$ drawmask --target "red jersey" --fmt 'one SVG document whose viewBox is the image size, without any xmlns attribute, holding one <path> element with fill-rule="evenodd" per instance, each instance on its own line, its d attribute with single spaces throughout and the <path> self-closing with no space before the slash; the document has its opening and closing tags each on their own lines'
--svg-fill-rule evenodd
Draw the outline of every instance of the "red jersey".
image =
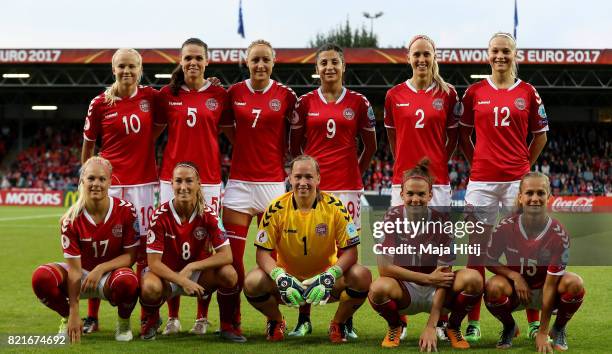
<svg viewBox="0 0 612 354">
<path fill-rule="evenodd" d="M 256 182 L 281 182 L 285 180 L 284 162 L 286 147 L 287 122 L 291 117 L 297 98 L 296 94 L 288 87 L 272 80 L 263 91 L 255 91 L 252 87 L 249 79 L 233 85 L 228 91 L 228 108 L 224 115 L 222 126 L 236 126 L 235 139 L 236 143 L 233 147 L 230 178 L 243 181 Z"/>
<path fill-rule="evenodd" d="M 84 127 L 84 140 L 95 141 L 101 136 L 100 155 L 110 161 L 113 168 L 112 175 L 112 186 L 130 186 L 157 183 L 157 172 L 155 156 L 155 143 L 153 137 L 153 110 L 158 93 L 155 89 L 145 86 L 138 86 L 134 94 L 127 98 L 118 98 L 113 105 L 106 104 L 104 92 L 97 96 L 90 103 Z"/>
<path fill-rule="evenodd" d="M 457 129 L 462 107 L 455 90 L 452 86 L 448 94 L 440 89 L 436 90 L 435 83 L 425 90 L 417 90 L 407 81 L 390 89 L 387 93 L 385 100 L 384 121 L 385 127 L 396 129 L 395 158 L 392 184 L 402 184 L 403 172 L 413 168 L 424 157 L 429 157 L 432 174 L 435 178 L 434 184 L 448 185 L 450 182 L 448 174 L 448 158 L 446 150 L 447 129 Z"/>
<path fill-rule="evenodd" d="M 542 232 L 536 238 L 529 238 L 525 232 L 522 222 L 522 215 L 515 215 L 500 221 L 490 238 L 487 249 L 487 256 L 494 261 L 498 261 L 502 254 L 505 254 L 506 264 L 512 270 L 520 273 L 532 289 L 542 288 L 547 274 L 559 276 L 564 275 L 569 256 L 569 236 L 563 226 L 556 220 L 549 217 L 548 222 Z"/>
<path fill-rule="evenodd" d="M 470 181 L 493 182 L 501 182 L 518 181 L 530 170 L 529 155 L 527 140 L 528 132 L 532 133 L 548 131 L 548 121 L 542 100 L 533 86 L 518 79 L 513 86 L 507 89 L 497 89 L 489 77 L 488 78 L 468 87 L 463 98 L 464 111 L 460 121 L 462 125 L 475 127 L 476 133 L 476 142 L 470 177 Z"/>
<path fill-rule="evenodd" d="M 207 258 L 212 254 L 212 249 L 216 250 L 225 245 L 230 244 L 214 210 L 207 205 L 203 216 L 196 215 L 195 211 L 187 222 L 182 223 L 174 208 L 172 199 L 159 207 L 152 216 L 150 222 L 150 227 L 147 238 L 147 253 L 162 253 L 162 262 L 174 271 L 179 272 L 189 263 Z"/>
<path fill-rule="evenodd" d="M 407 233 L 403 232 L 404 230 L 402 225 L 402 232 L 398 233 L 396 229 L 389 232 L 383 228 L 384 236 L 382 243 L 382 247 L 391 247 L 396 248 L 401 247 L 405 250 L 404 254 L 395 254 L 393 257 L 393 264 L 415 272 L 430 274 L 439 266 L 452 266 L 455 259 L 455 255 L 452 236 L 444 233 L 440 229 L 436 230 L 430 230 L 420 229 L 415 236 L 413 229 L 409 229 Z M 402 223 L 407 219 L 406 210 L 404 205 L 392 207 L 385 213 L 384 220 L 385 225 L 398 222 Z M 442 214 L 433 209 L 428 209 L 429 215 L 428 220 L 421 220 L 420 222 L 430 221 L 435 222 L 439 221 L 443 223 L 447 220 Z M 442 249 L 448 251 L 436 253 L 433 249 L 438 250 Z"/>
<path fill-rule="evenodd" d="M 375 118 L 373 110 L 369 102 L 365 96 L 345 88 L 336 102 L 327 103 L 320 88 L 300 97 L 296 106 L 295 116 L 292 120 L 292 129 L 305 127 L 305 149 L 304 153 L 315 158 L 320 166 L 321 181 L 320 188 L 326 191 L 353 191 L 363 189 L 362 179 L 358 164 L 358 155 L 356 138 L 362 130 L 375 131 Z"/>
<path fill-rule="evenodd" d="M 125 253 L 125 249 L 139 246 L 139 229 L 136 213 L 131 203 L 114 197 L 110 197 L 110 206 L 103 223 L 97 224 L 85 209 L 78 215 L 72 223 L 66 219 L 62 220 L 61 231 L 61 241 L 63 249 L 64 258 L 81 258 L 81 265 L 84 270 L 91 271 L 98 265 L 109 261 Z"/>
<path fill-rule="evenodd" d="M 187 161 L 195 163 L 199 168 L 201 184 L 219 184 L 221 180 L 220 166 L 221 166 L 218 138 L 220 120 L 227 103 L 227 93 L 222 87 L 214 86 L 207 80 L 205 84 L 200 90 L 189 90 L 187 86 L 182 86 L 177 96 L 173 95 L 169 86 L 163 87 L 160 92 L 159 109 L 159 115 L 155 115 L 155 124 L 168 125 L 168 141 L 164 151 L 160 180 L 171 182 L 173 169 L 178 162 Z"/>
</svg>

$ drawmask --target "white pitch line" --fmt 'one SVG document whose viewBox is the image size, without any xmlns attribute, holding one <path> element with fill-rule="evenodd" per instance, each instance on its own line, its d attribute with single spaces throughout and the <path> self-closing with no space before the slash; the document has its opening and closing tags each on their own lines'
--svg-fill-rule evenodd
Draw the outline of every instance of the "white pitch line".
<svg viewBox="0 0 612 354">
<path fill-rule="evenodd" d="M 46 215 L 28 216 L 14 217 L 0 218 L 0 222 L 7 221 L 23 220 L 38 219 L 57 217 L 61 216 L 63 214 L 44 214 Z"/>
</svg>

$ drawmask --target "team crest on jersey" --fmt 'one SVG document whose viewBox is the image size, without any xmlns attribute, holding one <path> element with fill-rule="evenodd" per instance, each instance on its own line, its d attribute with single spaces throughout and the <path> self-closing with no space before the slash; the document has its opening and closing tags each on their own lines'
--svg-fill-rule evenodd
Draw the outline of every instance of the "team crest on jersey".
<svg viewBox="0 0 612 354">
<path fill-rule="evenodd" d="M 90 126 L 90 122 L 89 118 L 87 118 L 85 119 L 84 130 L 89 130 Z"/>
<path fill-rule="evenodd" d="M 149 230 L 147 238 L 147 244 L 150 245 L 154 243 L 155 241 L 155 235 L 153 231 L 151 230 Z"/>
<path fill-rule="evenodd" d="M 139 106 L 140 110 L 143 112 L 149 112 L 150 108 L 150 104 L 148 100 L 144 100 L 144 99 L 140 101 Z"/>
<path fill-rule="evenodd" d="M 213 111 L 217 110 L 218 106 L 218 103 L 216 99 L 214 98 L 210 98 L 205 102 L 206 106 L 209 110 Z"/>
<path fill-rule="evenodd" d="M 328 228 L 327 224 L 321 223 L 322 224 L 318 224 L 315 228 L 315 232 L 317 236 L 327 236 L 328 232 Z"/>
<path fill-rule="evenodd" d="M 514 102 L 516 108 L 520 110 L 524 110 L 526 107 L 526 103 L 524 99 L 522 98 L 517 98 Z"/>
<path fill-rule="evenodd" d="M 353 119 L 355 115 L 354 111 L 350 108 L 346 108 L 343 112 L 343 114 L 344 118 L 348 120 L 352 120 Z"/>
<path fill-rule="evenodd" d="M 61 241 L 63 249 L 68 249 L 69 245 L 70 245 L 70 241 L 68 237 L 66 235 L 62 234 L 61 237 Z"/>
<path fill-rule="evenodd" d="M 268 240 L 268 236 L 265 230 L 260 230 L 257 235 L 256 238 L 257 242 L 263 244 L 267 242 Z"/>
<path fill-rule="evenodd" d="M 117 224 L 112 227 L 112 235 L 115 237 L 121 237 L 122 235 L 122 226 L 121 224 Z"/>
<path fill-rule="evenodd" d="M 435 110 L 440 111 L 443 109 L 444 104 L 444 100 L 440 98 L 437 98 L 433 100 L 432 105 Z"/>
<path fill-rule="evenodd" d="M 270 109 L 276 112 L 280 111 L 281 107 L 281 102 L 277 99 L 272 99 L 271 101 L 270 99 L 269 105 Z"/>
<path fill-rule="evenodd" d="M 202 227 L 196 227 L 194 231 L 193 230 L 193 234 L 196 239 L 201 241 L 202 240 L 206 237 L 206 230 Z"/>
</svg>

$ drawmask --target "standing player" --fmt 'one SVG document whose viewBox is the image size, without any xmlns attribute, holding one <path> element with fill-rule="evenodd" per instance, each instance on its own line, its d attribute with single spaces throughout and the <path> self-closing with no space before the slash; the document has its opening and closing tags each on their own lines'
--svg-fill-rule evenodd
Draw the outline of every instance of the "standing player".
<svg viewBox="0 0 612 354">
<path fill-rule="evenodd" d="M 95 298 L 107 300 L 118 309 L 118 321 L 115 334 L 116 341 L 130 341 L 133 337 L 130 325 L 130 316 L 138 298 L 138 279 L 131 268 L 136 258 L 136 250 L 139 243 L 138 236 L 138 221 L 133 206 L 129 202 L 107 195 L 111 184 L 112 168 L 108 160 L 97 156 L 89 159 L 83 164 L 79 181 L 79 196 L 74 205 L 70 207 L 61 220 L 61 243 L 63 248 L 65 263 L 48 263 L 37 268 L 32 277 L 32 286 L 35 294 L 43 303 L 61 316 L 60 334 L 67 334 L 71 342 L 79 342 L 83 326 L 79 314 L 79 298 Z"/>
<path fill-rule="evenodd" d="M 566 325 L 582 304 L 585 293 L 583 281 L 577 274 L 566 271 L 569 253 L 569 236 L 563 226 L 547 214 L 547 202 L 550 196 L 550 182 L 547 176 L 538 172 L 530 172 L 521 179 L 517 201 L 521 213 L 500 221 L 490 240 L 487 250 L 489 261 L 488 269 L 495 274 L 486 283 L 485 298 L 487 307 L 492 314 L 502 322 L 503 328 L 497 348 L 506 349 L 512 347 L 512 339 L 518 334 L 519 330 L 512 316 L 512 312 L 522 308 L 529 308 L 542 311 L 542 320 L 535 339 L 538 352 L 552 353 L 552 347 L 548 340 L 549 333 L 555 350 L 564 351 L 568 349 L 566 337 Z M 549 324 L 553 308 L 558 311 L 553 325 L 549 332 Z M 506 257 L 506 265 L 498 263 L 502 253 Z"/>
<path fill-rule="evenodd" d="M 148 225 L 148 221 L 154 209 L 154 190 L 158 183 L 154 141 L 159 129 L 153 125 L 153 109 L 157 91 L 150 87 L 138 85 L 142 75 L 142 58 L 135 49 L 117 49 L 112 58 L 112 70 L 116 81 L 101 94 L 95 97 L 90 104 L 84 126 L 84 140 L 81 155 L 81 163 L 84 164 L 94 153 L 96 142 L 100 137 L 101 144 L 99 155 L 109 160 L 113 167 L 113 173 L 109 195 L 129 201 L 133 204 L 139 217 L 139 235 L 145 236 Z M 90 333 L 98 330 L 98 311 L 101 300 L 93 298 L 88 301 L 88 316 L 84 320 L 84 333 Z M 140 262 L 144 259 L 144 252 L 138 256 Z"/>
<path fill-rule="evenodd" d="M 247 49 L 247 64 L 250 74 L 250 78 L 234 85 L 228 91 L 229 103 L 222 126 L 231 129 L 234 142 L 230 175 L 223 197 L 223 224 L 227 231 L 233 255 L 233 264 L 238 274 L 238 286 L 242 288 L 245 276 L 243 259 L 246 239 L 253 215 L 260 217 L 272 200 L 285 193 L 285 178 L 284 163 L 287 145 L 288 121 L 291 117 L 297 98 L 292 90 L 270 78 L 274 64 L 274 53 L 269 41 L 258 40 L 251 43 Z M 236 310 L 234 330 L 240 333 L 240 291 L 232 295 Z"/>
<path fill-rule="evenodd" d="M 180 65 L 174 70 L 170 84 L 160 89 L 159 114 L 156 114 L 156 125 L 168 127 L 168 141 L 164 151 L 160 179 L 160 204 L 169 201 L 173 195 L 171 181 L 173 168 L 180 161 L 193 161 L 202 171 L 201 175 L 202 191 L 206 202 L 215 212 L 219 212 L 221 187 L 221 166 L 218 140 L 219 128 L 222 113 L 226 106 L 227 94 L 224 89 L 204 79 L 204 74 L 207 63 L 207 45 L 198 38 L 188 38 L 181 47 Z M 163 333 L 168 334 L 178 333 L 181 328 L 178 318 L 180 296 L 168 302 L 169 318 Z M 210 299 L 198 300 L 198 314 L 191 333 L 205 334 L 208 326 L 207 315 Z"/>
<path fill-rule="evenodd" d="M 304 153 L 316 159 L 321 168 L 321 190 L 331 193 L 341 200 L 353 219 L 358 230 L 360 230 L 360 199 L 363 192 L 362 175 L 369 168 L 372 157 L 376 149 L 375 118 L 373 110 L 368 100 L 362 94 L 346 89 L 343 85 L 343 77 L 346 67 L 342 48 L 332 44 L 325 44 L 316 51 L 316 71 L 321 81 L 321 87 L 300 97 L 294 115 L 291 128 L 291 149 L 294 156 L 300 155 L 303 146 Z M 294 334 L 298 334 L 301 326 L 310 330 L 309 307 L 300 309 L 301 315 Z M 356 140 L 357 136 L 361 138 L 363 149 L 359 155 Z M 352 318 L 348 323 L 351 338 L 356 336 L 352 328 Z"/>
<path fill-rule="evenodd" d="M 207 298 L 216 290 L 230 292 L 235 288 L 237 280 L 236 272 L 231 265 L 232 257 L 228 241 L 215 211 L 205 203 L 200 186 L 199 170 L 192 163 L 180 162 L 174 169 L 172 183 L 174 198 L 160 206 L 151 218 L 151 225 L 147 239 L 147 249 L 148 267 L 142 277 L 141 292 L 141 303 L 147 317 L 141 329 L 141 338 L 148 340 L 155 339 L 159 315 L 159 308 L 167 299 L 182 295 L 196 296 L 200 298 Z M 220 315 L 222 323 L 232 322 L 232 303 L 223 302 L 220 298 Z M 237 342 L 245 342 L 246 338 L 221 331 L 221 337 Z"/>
<path fill-rule="evenodd" d="M 268 322 L 266 332 L 268 341 L 279 341 L 284 338 L 285 322 L 279 308 L 280 301 L 292 307 L 307 303 L 315 305 L 338 300 L 340 304 L 330 325 L 329 338 L 334 343 L 346 342 L 346 322 L 364 302 L 371 282 L 371 272 L 357 263 L 359 238 L 357 230 L 343 204 L 335 197 L 324 192 L 319 192 L 320 175 L 317 161 L 308 156 L 300 156 L 292 161 L 290 179 L 293 191 L 285 194 L 271 203 L 260 223 L 260 230 L 255 240 L 257 267 L 246 276 L 244 289 L 246 297 L 255 308 L 267 317 Z M 271 254 L 274 250 L 278 256 L 276 261 Z M 338 257 L 338 248 L 344 249 L 343 253 Z"/>
<path fill-rule="evenodd" d="M 468 87 L 463 98 L 464 111 L 460 121 L 460 143 L 467 160 L 471 163 L 471 171 L 465 198 L 466 206 L 480 209 L 476 216 L 487 225 L 487 232 L 483 235 L 488 235 L 495 224 L 499 205 L 506 208 L 512 208 L 517 194 L 520 178 L 530 171 L 530 166 L 536 161 L 546 142 L 546 132 L 549 128 L 546 113 L 541 98 L 533 86 L 517 78 L 516 42 L 510 34 L 500 32 L 493 35 L 489 42 L 488 57 L 492 72 L 491 76 Z M 466 333 L 466 339 L 471 342 L 480 340 L 480 302 L 469 315 L 469 323 Z M 530 324 L 530 333 L 537 331 L 538 321 L 537 312 L 528 312 L 528 320 Z M 467 264 L 479 270 L 484 279 L 483 260 L 472 257 Z M 471 136 L 474 129 L 476 134 L 476 146 L 472 145 Z M 530 132 L 533 136 L 530 145 L 525 144 Z M 482 243 L 483 240 L 470 237 L 471 242 Z"/>
<path fill-rule="evenodd" d="M 452 236 L 438 230 L 422 233 L 400 233 L 393 229 L 392 233 L 385 231 L 381 249 L 382 255 L 379 259 L 379 272 L 381 277 L 374 282 L 370 288 L 369 299 L 372 306 L 387 322 L 389 326 L 387 333 L 382 343 L 382 347 L 397 347 L 400 343 L 402 328 L 400 314 L 416 314 L 422 312 L 429 313 L 429 318 L 426 326 L 421 335 L 419 344 L 421 351 L 437 351 L 437 336 L 436 325 L 444 307 L 452 312 L 444 332 L 454 349 L 466 349 L 470 346 L 462 337 L 460 327 L 463 319 L 482 294 L 483 282 L 477 271 L 470 269 L 463 269 L 453 272 L 451 270 L 454 254 L 423 253 L 421 246 L 452 247 Z M 444 215 L 427 205 L 433 198 L 433 184 L 435 180 L 429 173 L 429 160 L 423 159 L 412 169 L 405 172 L 401 186 L 401 195 L 404 205 L 390 207 L 385 216 L 384 223 L 402 224 L 406 221 L 418 222 L 422 220 L 433 224 L 446 221 Z M 418 250 L 416 254 L 396 255 L 386 253 L 383 247 L 394 248 L 411 246 Z"/>
</svg>

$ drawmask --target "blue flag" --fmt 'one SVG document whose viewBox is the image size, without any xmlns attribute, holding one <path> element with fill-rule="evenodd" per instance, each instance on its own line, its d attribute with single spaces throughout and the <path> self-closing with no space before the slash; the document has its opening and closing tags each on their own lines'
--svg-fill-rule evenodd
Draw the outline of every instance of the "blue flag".
<svg viewBox="0 0 612 354">
<path fill-rule="evenodd" d="M 516 41 L 517 35 L 517 28 L 519 23 L 518 16 L 517 4 L 517 0 L 515 0 L 514 7 L 514 30 L 513 34 Z"/>
<path fill-rule="evenodd" d="M 238 22 L 238 29 L 237 33 L 243 37 L 241 38 L 245 38 L 244 24 L 243 20 L 242 5 L 242 0 L 240 0 L 239 8 L 239 12 L 238 17 L 239 15 Z"/>
</svg>

